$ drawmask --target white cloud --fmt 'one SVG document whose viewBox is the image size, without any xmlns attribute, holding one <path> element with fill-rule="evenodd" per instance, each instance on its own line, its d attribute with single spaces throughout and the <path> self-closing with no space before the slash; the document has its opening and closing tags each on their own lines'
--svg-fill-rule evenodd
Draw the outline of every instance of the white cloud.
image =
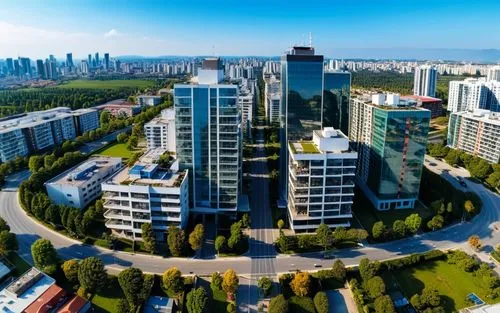
<svg viewBox="0 0 500 313">
<path fill-rule="evenodd" d="M 123 35 L 115 29 L 112 29 L 110 30 L 104 34 L 104 37 L 108 38 L 113 37 L 117 37 Z"/>
</svg>

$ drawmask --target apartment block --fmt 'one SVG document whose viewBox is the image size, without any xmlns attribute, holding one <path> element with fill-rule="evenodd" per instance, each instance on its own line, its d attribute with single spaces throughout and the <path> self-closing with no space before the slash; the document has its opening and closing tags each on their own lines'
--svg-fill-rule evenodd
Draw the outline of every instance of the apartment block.
<svg viewBox="0 0 500 313">
<path fill-rule="evenodd" d="M 251 128 L 253 117 L 253 113 L 255 102 L 255 94 L 246 88 L 239 88 L 239 92 L 238 101 L 241 108 L 242 116 L 242 125 L 243 133 L 248 136 L 251 136 Z"/>
<path fill-rule="evenodd" d="M 135 102 L 141 106 L 155 106 L 161 103 L 163 101 L 162 100 L 161 96 L 151 95 L 138 95 L 136 99 L 137 101 Z"/>
<path fill-rule="evenodd" d="M 160 116 L 155 118 L 149 122 L 145 124 L 144 129 L 148 147 L 148 149 L 161 148 L 165 149 L 171 153 L 175 153 L 176 149 L 176 142 L 175 119 L 175 109 L 167 109 L 162 111 Z"/>
<path fill-rule="evenodd" d="M 122 158 L 99 156 L 95 156 L 68 170 L 46 182 L 45 185 L 48 195 L 52 202 L 58 205 L 62 205 L 80 208 L 85 208 L 91 202 L 101 195 L 101 183 L 122 167 Z"/>
<path fill-rule="evenodd" d="M 415 67 L 414 84 L 414 95 L 423 96 L 435 97 L 437 81 L 437 71 L 435 67 L 424 65 L 426 66 Z"/>
<path fill-rule="evenodd" d="M 495 80 L 487 81 L 483 78 L 469 78 L 462 81 L 450 81 L 449 90 L 448 111 L 452 112 L 471 111 L 478 109 L 483 109 L 500 112 L 500 82 Z"/>
<path fill-rule="evenodd" d="M 451 113 L 448 128 L 447 142 L 450 147 L 461 150 L 484 159 L 492 163 L 496 164 L 500 162 L 500 114 L 486 110 L 477 109 L 473 111 Z"/>
<path fill-rule="evenodd" d="M 87 108 L 79 109 L 72 112 L 74 118 L 74 122 L 77 133 L 77 135 L 81 135 L 86 132 L 99 128 L 100 124 L 100 119 L 99 112 L 95 109 Z"/>
<path fill-rule="evenodd" d="M 311 141 L 289 141 L 289 163 L 288 214 L 290 228 L 296 232 L 314 232 L 322 222 L 331 227 L 349 227 L 352 216 L 351 208 L 353 203 L 357 153 L 351 150 L 347 136 L 338 130 L 327 126 L 322 130 L 315 130 Z"/>
<path fill-rule="evenodd" d="M 357 183 L 373 204 L 379 210 L 413 208 L 418 197 L 423 164 L 425 154 L 431 114 L 429 110 L 401 104 L 395 97 L 390 97 L 387 101 L 385 95 L 376 94 L 371 97 L 367 95 L 351 99 L 350 118 L 351 118 L 349 136 L 352 146 L 358 153 L 357 176 Z"/>
<path fill-rule="evenodd" d="M 276 78 L 277 77 L 273 75 L 268 78 L 265 78 L 264 101 L 266 118 L 268 122 L 272 124 L 279 123 L 280 113 L 280 103 L 281 99 L 280 86 L 280 81 Z"/>
<path fill-rule="evenodd" d="M 172 162 L 167 169 L 155 163 L 164 150 L 160 149 L 149 150 L 133 167 L 126 167 L 114 174 L 102 183 L 103 196 L 106 222 L 105 226 L 113 231 L 115 235 L 133 239 L 142 239 L 141 225 L 145 223 L 151 223 L 152 227 L 160 241 L 164 239 L 165 231 L 171 226 L 187 227 L 189 212 L 189 194 L 187 170 L 179 170 L 177 161 Z"/>
</svg>

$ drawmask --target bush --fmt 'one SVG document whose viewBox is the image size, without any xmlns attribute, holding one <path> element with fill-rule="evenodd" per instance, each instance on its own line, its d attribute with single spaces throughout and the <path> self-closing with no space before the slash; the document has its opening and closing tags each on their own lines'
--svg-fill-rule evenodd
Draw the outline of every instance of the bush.
<svg viewBox="0 0 500 313">
<path fill-rule="evenodd" d="M 287 313 L 288 311 L 288 302 L 282 294 L 281 294 L 277 296 L 273 298 L 272 298 L 269 304 L 268 313 Z"/>
<path fill-rule="evenodd" d="M 315 313 L 315 308 L 314 303 L 312 299 L 308 297 L 304 297 L 294 296 L 289 299 L 289 302 L 290 312 L 297 313 Z"/>
<path fill-rule="evenodd" d="M 316 309 L 317 313 L 328 313 L 329 311 L 329 304 L 327 296 L 325 292 L 319 292 L 315 295 L 314 300 L 314 305 Z"/>
<path fill-rule="evenodd" d="M 210 285 L 212 289 L 221 290 L 222 290 L 222 285 L 223 279 L 219 272 L 214 272 L 211 277 L 211 281 Z"/>
</svg>

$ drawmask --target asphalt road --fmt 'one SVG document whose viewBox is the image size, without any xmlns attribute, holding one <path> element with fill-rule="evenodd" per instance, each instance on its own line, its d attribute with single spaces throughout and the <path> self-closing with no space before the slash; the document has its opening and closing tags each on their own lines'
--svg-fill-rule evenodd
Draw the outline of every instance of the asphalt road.
<svg viewBox="0 0 500 313">
<path fill-rule="evenodd" d="M 146 272 L 155 273 L 161 273 L 169 267 L 176 266 L 184 273 L 192 272 L 201 275 L 208 275 L 215 271 L 223 271 L 231 267 L 238 273 L 245 276 L 250 276 L 272 270 L 273 265 L 276 273 L 286 272 L 298 268 L 302 270 L 314 270 L 315 262 L 325 267 L 332 265 L 333 260 L 322 260 L 322 253 L 312 253 L 296 256 L 278 255 L 273 260 L 272 265 L 262 265 L 255 256 L 260 253 L 267 254 L 269 245 L 265 244 L 261 248 L 259 242 L 270 242 L 271 238 L 266 236 L 267 232 L 260 231 L 256 228 L 259 224 L 258 214 L 252 216 L 255 229 L 251 236 L 259 239 L 252 243 L 250 255 L 241 257 L 221 258 L 208 260 L 177 258 L 164 258 L 156 256 L 113 251 L 93 246 L 85 245 L 54 232 L 35 221 L 25 214 L 18 204 L 16 186 L 27 176 L 26 171 L 23 178 L 22 173 L 15 176 L 7 177 L 7 184 L 0 193 L 0 214 L 9 224 L 12 230 L 17 236 L 20 248 L 19 254 L 31 262 L 30 247 L 35 240 L 41 237 L 49 239 L 55 246 L 60 256 L 65 259 L 95 256 L 102 258 L 109 271 L 113 272 L 130 267 L 137 267 Z M 471 234 L 478 234 L 486 246 L 494 246 L 500 243 L 499 231 L 500 227 L 500 196 L 475 183 L 467 181 L 468 190 L 476 192 L 481 198 L 483 202 L 481 213 L 469 222 L 452 226 L 442 230 L 397 241 L 354 249 L 343 249 L 335 253 L 335 257 L 340 258 L 347 265 L 356 265 L 362 257 L 367 257 L 373 260 L 382 260 L 402 256 L 416 252 L 423 252 L 435 248 L 446 249 L 467 246 L 466 241 Z M 442 176 L 453 182 L 453 171 Z"/>
</svg>

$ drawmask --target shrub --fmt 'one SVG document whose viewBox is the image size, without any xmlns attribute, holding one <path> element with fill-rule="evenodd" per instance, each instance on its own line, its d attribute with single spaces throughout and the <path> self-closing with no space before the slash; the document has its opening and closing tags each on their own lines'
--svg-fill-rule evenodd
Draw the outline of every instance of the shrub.
<svg viewBox="0 0 500 313">
<path fill-rule="evenodd" d="M 328 313 L 329 311 L 329 304 L 327 296 L 325 292 L 319 292 L 315 295 L 314 300 L 314 305 L 316 309 L 317 313 Z"/>
</svg>

